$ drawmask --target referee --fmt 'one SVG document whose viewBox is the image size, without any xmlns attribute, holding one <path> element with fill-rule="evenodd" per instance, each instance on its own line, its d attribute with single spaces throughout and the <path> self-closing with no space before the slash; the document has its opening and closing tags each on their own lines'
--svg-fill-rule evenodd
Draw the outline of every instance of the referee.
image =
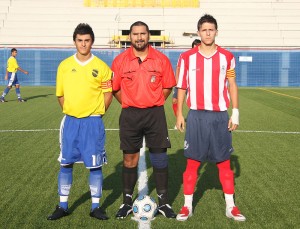
<svg viewBox="0 0 300 229">
<path fill-rule="evenodd" d="M 112 69 L 114 73 L 113 84 L 113 93 L 116 98 L 122 105 L 122 111 L 120 117 L 120 147 L 123 152 L 123 168 L 122 172 L 123 194 L 123 203 L 116 215 L 117 218 L 124 218 L 132 212 L 132 196 L 137 179 L 137 170 L 139 158 L 139 152 L 142 147 L 143 137 L 145 137 L 146 145 L 149 148 L 151 161 L 159 204 L 158 211 L 167 218 L 175 218 L 176 216 L 168 202 L 168 165 L 167 148 L 171 147 L 168 135 L 164 106 L 165 101 L 171 92 L 172 88 L 176 84 L 174 75 L 170 61 L 166 56 L 149 45 L 150 34 L 148 25 L 140 21 L 131 24 L 129 36 L 131 43 L 131 47 L 116 57 L 112 64 Z"/>
</svg>

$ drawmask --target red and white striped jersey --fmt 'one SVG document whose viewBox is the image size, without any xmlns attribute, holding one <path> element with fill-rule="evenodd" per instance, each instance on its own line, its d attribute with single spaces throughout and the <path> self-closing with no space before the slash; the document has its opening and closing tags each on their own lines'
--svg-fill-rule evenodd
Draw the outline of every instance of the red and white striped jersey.
<svg viewBox="0 0 300 229">
<path fill-rule="evenodd" d="M 227 78 L 231 77 L 235 77 L 235 59 L 232 53 L 218 46 L 216 51 L 211 57 L 205 57 L 199 52 L 198 47 L 193 48 L 181 54 L 179 61 L 178 59 L 179 73 L 177 87 L 183 89 L 187 89 L 187 104 L 190 109 L 196 110 L 200 110 L 223 111 L 227 110 L 230 104 L 230 100 L 227 85 Z"/>
</svg>

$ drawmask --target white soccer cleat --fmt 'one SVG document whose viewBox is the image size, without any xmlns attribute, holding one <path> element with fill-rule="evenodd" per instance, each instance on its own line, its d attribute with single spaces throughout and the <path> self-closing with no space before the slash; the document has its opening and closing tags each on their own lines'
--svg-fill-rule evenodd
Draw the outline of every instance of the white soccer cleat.
<svg viewBox="0 0 300 229">
<path fill-rule="evenodd" d="M 180 221 L 185 221 L 190 217 L 192 216 L 192 210 L 187 207 L 188 206 L 183 206 L 180 211 L 179 213 L 176 217 L 177 220 Z"/>
<path fill-rule="evenodd" d="M 231 218 L 237 221 L 245 221 L 246 219 L 247 218 L 243 215 L 241 213 L 238 208 L 239 207 L 233 206 L 235 207 L 230 207 L 226 208 L 226 216 L 229 218 Z"/>
</svg>

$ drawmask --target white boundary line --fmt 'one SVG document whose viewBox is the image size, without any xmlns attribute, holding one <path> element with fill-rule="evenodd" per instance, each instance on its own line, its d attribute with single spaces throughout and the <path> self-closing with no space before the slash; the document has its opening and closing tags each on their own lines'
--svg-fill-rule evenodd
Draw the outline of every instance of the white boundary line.
<svg viewBox="0 0 300 229">
<path fill-rule="evenodd" d="M 300 134 L 300 132 L 298 131 L 268 131 L 250 130 L 236 130 L 233 132 L 246 133 L 259 133 L 276 134 Z M 29 130 L 0 130 L 0 133 L 11 132 L 38 132 L 55 131 L 59 131 L 59 129 L 33 129 Z M 106 129 L 106 131 L 119 131 L 119 129 Z M 169 131 L 178 131 L 174 129 L 173 129 L 169 129 Z"/>
<path fill-rule="evenodd" d="M 300 134 L 300 132 L 296 132 L 280 131 L 263 131 L 247 130 L 235 130 L 234 132 L 249 133 L 262 133 L 277 134 Z"/>
<path fill-rule="evenodd" d="M 148 181 L 147 170 L 146 159 L 145 150 L 146 152 L 145 138 L 143 138 L 143 146 L 140 150 L 140 155 L 138 165 L 138 195 L 148 195 L 149 190 L 148 189 Z M 141 229 L 150 229 L 151 227 L 151 222 L 144 222 L 139 220 L 138 223 L 138 228 Z"/>
<path fill-rule="evenodd" d="M 148 195 L 149 190 L 148 189 L 148 179 L 147 172 L 146 157 L 145 153 L 146 149 L 145 143 L 145 139 L 143 139 L 143 146 L 140 150 L 140 155 L 138 165 L 138 195 Z"/>
</svg>

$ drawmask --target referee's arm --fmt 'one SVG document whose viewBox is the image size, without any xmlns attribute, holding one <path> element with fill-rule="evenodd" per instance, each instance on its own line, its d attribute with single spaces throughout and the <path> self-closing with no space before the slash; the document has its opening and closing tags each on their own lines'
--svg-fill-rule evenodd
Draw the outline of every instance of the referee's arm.
<svg viewBox="0 0 300 229">
<path fill-rule="evenodd" d="M 114 96 L 121 105 L 122 103 L 121 94 L 121 90 L 117 90 L 119 91 L 113 91 L 113 94 Z"/>
<path fill-rule="evenodd" d="M 166 101 L 167 99 L 170 94 L 172 90 L 172 88 L 164 88 L 163 90 L 163 94 Z"/>
</svg>

